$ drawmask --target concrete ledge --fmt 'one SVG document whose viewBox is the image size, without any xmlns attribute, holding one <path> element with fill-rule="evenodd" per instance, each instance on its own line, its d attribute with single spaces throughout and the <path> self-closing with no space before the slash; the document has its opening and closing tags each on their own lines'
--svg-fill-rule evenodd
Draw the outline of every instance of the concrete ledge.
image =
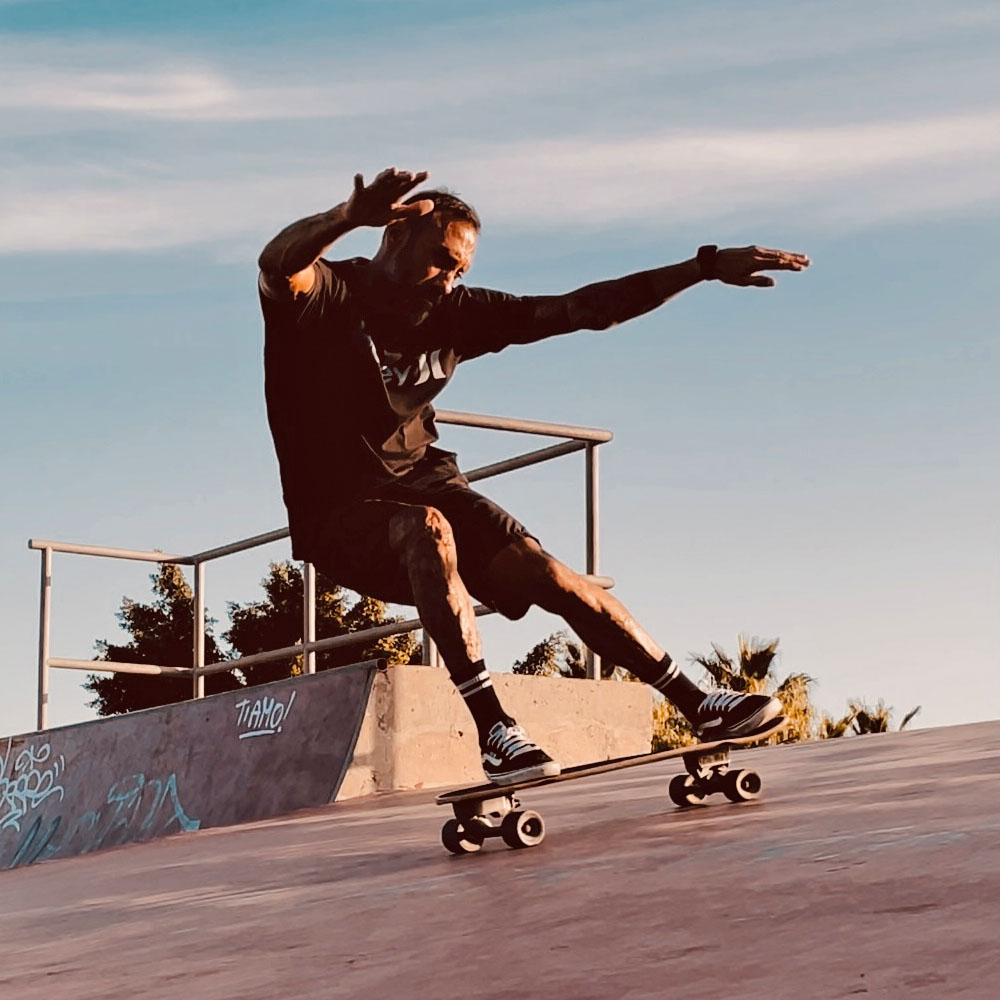
<svg viewBox="0 0 1000 1000">
<path fill-rule="evenodd" d="M 472 784 L 483 781 L 475 728 L 465 705 L 444 669 L 412 665 L 392 667 L 376 675 L 352 759 L 335 800 L 340 801 L 379 792 Z M 608 681 L 600 682 L 499 674 L 491 676 L 502 704 L 550 754 L 565 766 L 649 751 L 652 734 L 652 693 L 646 685 Z"/>
</svg>

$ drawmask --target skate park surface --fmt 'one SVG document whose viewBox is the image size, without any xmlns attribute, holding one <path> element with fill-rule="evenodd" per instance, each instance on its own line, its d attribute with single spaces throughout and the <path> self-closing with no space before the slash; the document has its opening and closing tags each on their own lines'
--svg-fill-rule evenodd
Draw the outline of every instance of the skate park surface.
<svg viewBox="0 0 1000 1000">
<path fill-rule="evenodd" d="M 773 1000 L 838 997 L 994 997 L 1000 968 L 996 934 L 1000 921 L 1000 723 L 981 724 L 754 749 L 738 754 L 739 766 L 755 766 L 765 782 L 761 800 L 735 805 L 714 797 L 708 807 L 679 811 L 667 800 L 666 783 L 678 768 L 670 761 L 525 792 L 521 801 L 544 815 L 549 833 L 540 847 L 514 852 L 491 840 L 478 855 L 452 857 L 440 845 L 440 828 L 451 812 L 434 804 L 432 791 L 394 792 L 235 826 L 206 829 L 0 872 L 0 994 L 4 1000 L 154 998 L 392 997 L 563 998 L 590 1000 L 702 996 Z"/>
</svg>

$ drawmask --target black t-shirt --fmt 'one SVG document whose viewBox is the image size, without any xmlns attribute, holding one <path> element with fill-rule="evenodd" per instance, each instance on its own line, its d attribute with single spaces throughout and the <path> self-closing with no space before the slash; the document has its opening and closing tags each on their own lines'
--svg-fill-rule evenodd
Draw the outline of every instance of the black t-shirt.
<svg viewBox="0 0 1000 1000">
<path fill-rule="evenodd" d="M 262 275 L 259 294 L 265 322 L 265 392 L 268 418 L 279 463 L 282 486 L 296 556 L 301 558 L 324 514 L 335 503 L 363 497 L 410 471 L 438 437 L 431 400 L 446 386 L 460 362 L 518 343 L 528 343 L 574 329 L 558 297 L 519 297 L 497 291 L 459 286 L 434 307 L 424 322 L 416 326 L 390 322 L 370 305 L 377 288 L 371 283 L 370 260 L 359 258 L 345 261 L 317 260 L 313 290 L 295 297 L 285 290 L 272 291 Z"/>
</svg>

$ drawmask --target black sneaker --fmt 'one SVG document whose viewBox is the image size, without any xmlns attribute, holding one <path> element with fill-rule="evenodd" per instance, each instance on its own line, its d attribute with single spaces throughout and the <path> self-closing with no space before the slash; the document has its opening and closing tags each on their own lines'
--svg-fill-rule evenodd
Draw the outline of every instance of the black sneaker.
<svg viewBox="0 0 1000 1000">
<path fill-rule="evenodd" d="M 499 721 L 491 729 L 482 750 L 482 761 L 484 772 L 489 780 L 498 785 L 505 785 L 559 775 L 561 766 L 527 738 L 524 729 L 515 723 L 508 725 Z"/>
<path fill-rule="evenodd" d="M 705 743 L 730 737 L 745 735 L 765 726 L 783 713 L 783 706 L 777 698 L 761 694 L 744 694 L 728 691 L 716 691 L 707 695 L 699 705 L 692 723 L 697 734 Z"/>
</svg>

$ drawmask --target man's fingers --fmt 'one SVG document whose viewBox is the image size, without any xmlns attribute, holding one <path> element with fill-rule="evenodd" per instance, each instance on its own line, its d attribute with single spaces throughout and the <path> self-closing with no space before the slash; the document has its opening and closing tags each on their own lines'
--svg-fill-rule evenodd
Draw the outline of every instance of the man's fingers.
<svg viewBox="0 0 1000 1000">
<path fill-rule="evenodd" d="M 356 193 L 358 193 L 364 190 L 364 182 L 362 173 L 357 173 L 354 177 L 354 189 Z"/>
<path fill-rule="evenodd" d="M 394 167 L 385 169 L 378 174 L 373 182 L 372 186 L 379 185 L 391 186 L 400 190 L 405 190 L 426 180 L 429 175 L 427 171 L 423 171 L 415 173 L 407 171 L 401 171 Z"/>
<path fill-rule="evenodd" d="M 800 271 L 809 266 L 808 260 L 804 263 L 796 259 L 789 259 L 787 257 L 766 261 L 759 262 L 758 267 L 770 270 L 774 269 Z"/>
<path fill-rule="evenodd" d="M 753 247 L 755 261 L 763 268 L 772 269 L 801 270 L 809 266 L 811 262 L 807 256 L 803 254 L 760 247 Z"/>
<path fill-rule="evenodd" d="M 413 216 L 421 216 L 429 213 L 434 210 L 435 204 L 433 200 L 429 199 L 423 199 L 411 204 L 405 205 L 394 206 L 392 210 L 392 215 L 393 219 L 398 219 Z"/>
<path fill-rule="evenodd" d="M 759 287 L 774 287 L 776 283 L 775 279 L 762 275 L 753 275 L 748 281 L 748 285 Z"/>
</svg>

